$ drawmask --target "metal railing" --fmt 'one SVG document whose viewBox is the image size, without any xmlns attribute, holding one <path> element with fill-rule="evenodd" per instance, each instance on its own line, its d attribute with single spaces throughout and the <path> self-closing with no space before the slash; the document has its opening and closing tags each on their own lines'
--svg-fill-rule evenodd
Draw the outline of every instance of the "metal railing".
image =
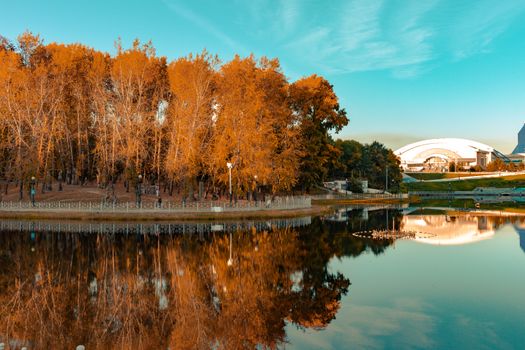
<svg viewBox="0 0 525 350">
<path fill-rule="evenodd" d="M 144 202 L 139 205 L 133 202 L 108 202 L 55 201 L 35 202 L 33 205 L 30 201 L 6 202 L 0 202 L 0 210 L 7 211 L 64 211 L 87 212 L 135 212 L 139 211 L 150 212 L 218 212 L 241 211 L 278 210 L 311 208 L 311 197 L 307 196 L 291 196 L 289 197 L 277 197 L 272 200 L 262 201 L 240 201 L 231 203 L 222 201 L 201 201 L 181 202 L 167 201 L 160 204 L 156 202 Z"/>
<path fill-rule="evenodd" d="M 257 231 L 269 230 L 275 228 L 302 227 L 307 226 L 311 224 L 311 216 L 305 216 L 307 217 L 275 219 L 260 221 L 241 220 L 243 221 L 209 222 L 200 223 L 198 222 L 160 223 L 125 223 L 119 222 L 115 223 L 99 222 L 71 222 L 0 220 L 0 232 L 10 231 L 27 232 L 50 232 L 59 233 L 64 232 L 98 234 L 132 234 L 136 233 L 145 234 L 196 234 L 215 232 L 235 232 L 239 230 L 247 230 L 254 229 Z"/>
</svg>

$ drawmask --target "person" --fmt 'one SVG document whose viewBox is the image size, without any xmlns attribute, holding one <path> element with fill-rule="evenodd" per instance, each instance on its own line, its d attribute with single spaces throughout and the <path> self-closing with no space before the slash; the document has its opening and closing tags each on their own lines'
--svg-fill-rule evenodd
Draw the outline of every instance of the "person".
<svg viewBox="0 0 525 350">
<path fill-rule="evenodd" d="M 36 190 L 34 185 L 31 187 L 30 194 L 32 204 L 33 208 L 35 205 L 35 200 Z"/>
<path fill-rule="evenodd" d="M 161 199 L 160 194 L 157 199 L 157 204 L 158 208 L 161 208 L 162 206 L 162 197 Z"/>
</svg>

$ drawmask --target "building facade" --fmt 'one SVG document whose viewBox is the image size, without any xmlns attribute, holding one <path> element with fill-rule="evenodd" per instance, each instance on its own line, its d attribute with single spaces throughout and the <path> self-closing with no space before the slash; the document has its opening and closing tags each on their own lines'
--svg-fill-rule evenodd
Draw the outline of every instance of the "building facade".
<svg viewBox="0 0 525 350">
<path fill-rule="evenodd" d="M 448 171 L 452 167 L 457 170 L 469 170 L 470 168 L 478 166 L 484 169 L 493 159 L 500 158 L 506 162 L 510 161 L 507 157 L 490 146 L 471 140 L 455 138 L 441 138 L 420 141 L 405 146 L 393 152 L 400 158 L 402 168 L 406 171 L 424 171 L 443 172 Z"/>
<path fill-rule="evenodd" d="M 513 154 L 525 154 L 525 124 L 520 130 L 518 133 L 518 142 L 512 153 Z"/>
</svg>

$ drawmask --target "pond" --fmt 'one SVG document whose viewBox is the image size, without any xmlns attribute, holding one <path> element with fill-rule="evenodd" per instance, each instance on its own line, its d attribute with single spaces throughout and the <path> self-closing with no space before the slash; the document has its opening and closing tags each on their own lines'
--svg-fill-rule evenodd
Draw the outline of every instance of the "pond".
<svg viewBox="0 0 525 350">
<path fill-rule="evenodd" d="M 151 224 L 0 221 L 0 342 L 13 349 L 73 349 L 81 343 L 88 349 L 127 348 L 185 349 L 192 348 L 236 349 L 248 348 L 313 349 L 500 349 L 520 349 L 525 343 L 525 216 L 498 211 L 387 209 L 379 208 L 341 208 L 334 216 L 268 221 Z"/>
</svg>

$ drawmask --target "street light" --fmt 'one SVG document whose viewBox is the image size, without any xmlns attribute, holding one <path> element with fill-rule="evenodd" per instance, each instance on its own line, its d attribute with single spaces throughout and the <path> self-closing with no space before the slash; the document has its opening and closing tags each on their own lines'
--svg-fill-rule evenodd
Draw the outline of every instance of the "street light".
<svg viewBox="0 0 525 350">
<path fill-rule="evenodd" d="M 254 175 L 255 187 L 254 185 L 253 199 L 256 203 L 257 201 L 257 182 L 258 176 L 256 175 Z"/>
<path fill-rule="evenodd" d="M 142 175 L 138 175 L 138 178 L 136 186 L 136 203 L 137 207 L 141 208 L 141 196 L 142 192 L 141 188 L 142 180 Z"/>
<path fill-rule="evenodd" d="M 232 179 L 231 170 L 233 166 L 234 165 L 230 162 L 227 162 L 226 164 L 228 168 L 229 172 L 229 195 L 230 207 L 232 203 Z"/>
<path fill-rule="evenodd" d="M 227 266 L 231 266 L 233 265 L 232 252 L 232 234 L 230 231 L 229 248 L 229 258 L 227 262 Z"/>
<path fill-rule="evenodd" d="M 33 208 L 35 205 L 35 199 L 36 191 L 35 187 L 36 183 L 36 178 L 33 176 L 32 175 L 30 186 L 31 184 L 30 191 L 30 197 L 32 204 Z"/>
<path fill-rule="evenodd" d="M 385 170 L 385 193 L 388 192 L 388 165 Z"/>
<path fill-rule="evenodd" d="M 59 191 L 62 191 L 63 190 L 62 183 L 63 178 L 62 177 L 62 170 L 60 170 L 58 174 L 59 187 Z"/>
</svg>

